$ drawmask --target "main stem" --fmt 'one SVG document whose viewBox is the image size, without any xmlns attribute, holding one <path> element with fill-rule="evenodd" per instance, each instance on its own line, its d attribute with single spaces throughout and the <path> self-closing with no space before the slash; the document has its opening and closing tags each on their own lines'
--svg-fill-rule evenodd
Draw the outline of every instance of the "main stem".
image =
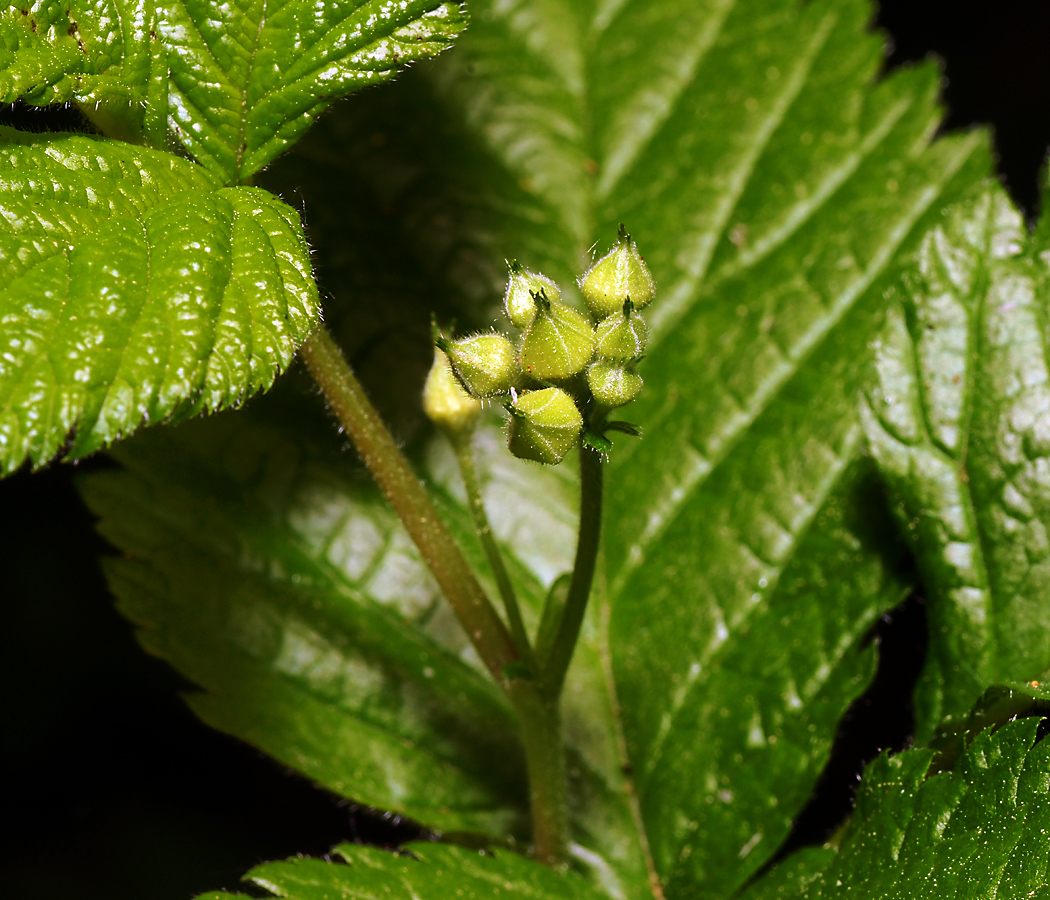
<svg viewBox="0 0 1050 900">
<path fill-rule="evenodd" d="M 549 655 L 544 664 L 541 680 L 545 691 L 552 697 L 560 696 L 583 621 L 595 571 L 600 540 L 602 503 L 604 455 L 586 445 L 581 436 L 580 445 L 581 500 L 579 533 L 574 567 L 561 621 Z"/>
<path fill-rule="evenodd" d="M 457 448 L 478 530 L 508 610 L 514 637 L 508 632 L 410 466 L 376 412 L 330 334 L 322 326 L 301 346 L 303 358 L 330 406 L 400 518 L 488 669 L 506 689 L 518 715 L 528 774 L 535 858 L 549 865 L 564 863 L 568 839 L 567 787 L 559 705 L 565 677 L 581 627 L 595 571 L 601 527 L 603 456 L 581 442 L 581 515 L 576 560 L 561 622 L 539 679 L 507 677 L 505 667 L 529 654 L 531 649 L 504 565 L 492 537 L 483 508 L 474 511 L 474 498 L 479 496 L 470 451 Z"/>
<path fill-rule="evenodd" d="M 329 405 L 400 518 L 485 664 L 498 683 L 505 683 L 504 667 L 520 658 L 514 642 L 453 539 L 442 523 L 424 488 L 377 413 L 328 331 L 322 325 L 301 347 L 302 356 Z"/>
<path fill-rule="evenodd" d="M 518 716 L 528 775 L 534 858 L 547 865 L 555 866 L 565 863 L 567 856 L 568 830 L 567 787 L 564 751 L 558 698 L 549 696 L 533 680 L 513 680 L 507 688 Z"/>
</svg>

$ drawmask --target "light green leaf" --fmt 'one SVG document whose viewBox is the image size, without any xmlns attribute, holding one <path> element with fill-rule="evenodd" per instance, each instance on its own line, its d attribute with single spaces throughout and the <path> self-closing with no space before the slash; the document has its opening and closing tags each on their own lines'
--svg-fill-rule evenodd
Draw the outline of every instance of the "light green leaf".
<svg viewBox="0 0 1050 900">
<path fill-rule="evenodd" d="M 11 472 L 27 460 L 38 467 L 56 456 L 78 459 L 146 424 L 239 404 L 248 396 L 269 386 L 316 324 L 318 302 L 298 213 L 267 192 L 252 187 L 225 188 L 215 177 L 191 162 L 118 142 L 71 135 L 31 136 L 7 129 L 0 134 L 0 346 L 0 474 Z"/>
<path fill-rule="evenodd" d="M 380 849 L 344 844 L 334 850 L 349 865 L 341 865 L 321 860 L 301 858 L 262 865 L 249 872 L 246 879 L 280 897 L 289 900 L 325 900 L 334 896 L 351 900 L 372 900 L 378 896 L 400 900 L 458 900 L 462 898 L 504 897 L 525 900 L 601 900 L 604 896 L 573 873 L 558 873 L 540 864 L 508 852 L 482 854 L 452 846 L 416 843 L 408 845 L 398 856 Z M 201 896 L 198 900 L 231 900 L 232 895 L 221 893 Z"/>
<path fill-rule="evenodd" d="M 153 0 L 72 0 L 68 4 L 49 0 L 38 0 L 24 5 L 11 5 L 0 14 L 0 102 L 12 103 L 18 100 L 40 106 L 76 101 L 86 115 L 112 137 L 163 147 L 166 141 L 168 77 L 166 49 L 158 34 Z"/>
<path fill-rule="evenodd" d="M 1050 543 L 1046 537 L 1050 519 L 1050 367 L 1047 356 L 1045 265 L 1025 256 L 1025 224 L 999 186 L 993 183 L 971 200 L 959 206 L 925 237 L 916 263 L 895 293 L 895 306 L 877 353 L 878 380 L 867 399 L 865 424 L 872 451 L 895 496 L 898 521 L 915 554 L 927 598 L 931 640 L 926 665 L 916 695 L 917 735 L 925 741 L 943 719 L 965 714 L 988 685 L 1003 680 L 1029 681 L 1050 668 L 1050 645 L 1045 639 L 1050 622 Z"/>
<path fill-rule="evenodd" d="M 296 140 L 331 102 L 364 86 L 388 80 L 409 63 L 442 51 L 463 28 L 466 20 L 459 3 L 425 0 L 389 3 L 378 0 L 340 0 L 314 5 L 302 0 L 273 5 L 257 0 L 243 0 L 230 6 L 211 0 L 72 0 L 68 4 L 39 0 L 24 8 L 12 7 L 0 15 L 0 103 L 21 99 L 40 105 L 74 100 L 109 135 L 163 147 L 169 128 L 180 145 L 228 184 L 241 184 Z"/>
<path fill-rule="evenodd" d="M 953 772 L 927 776 L 932 753 L 920 750 L 879 758 L 866 772 L 858 792 L 855 813 L 843 837 L 838 854 L 818 877 L 801 879 L 799 892 L 765 893 L 761 882 L 744 897 L 850 898 L 888 900 L 908 898 L 1043 898 L 1050 895 L 1050 802 L 1050 744 L 1036 741 L 1038 718 L 1027 718 L 978 734 Z M 789 859 L 779 868 L 793 868 L 797 864 Z M 779 879 L 777 869 L 768 878 Z"/>
</svg>

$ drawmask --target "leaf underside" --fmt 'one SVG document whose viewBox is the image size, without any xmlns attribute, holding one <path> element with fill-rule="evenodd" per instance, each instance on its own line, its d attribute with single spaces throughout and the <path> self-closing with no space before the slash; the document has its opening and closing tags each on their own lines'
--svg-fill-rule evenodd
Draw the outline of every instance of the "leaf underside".
<svg viewBox="0 0 1050 900">
<path fill-rule="evenodd" d="M 822 771 L 840 716 L 871 679 L 875 649 L 863 641 L 872 623 L 903 596 L 897 546 L 881 486 L 865 456 L 857 402 L 899 267 L 944 208 L 988 174 L 989 160 L 982 134 L 929 141 L 939 119 L 933 66 L 902 70 L 877 83 L 883 42 L 866 31 L 869 6 L 852 0 L 624 3 L 523 2 L 473 4 L 473 25 L 453 51 L 382 91 L 353 98 L 265 174 L 266 185 L 301 190 L 314 229 L 319 275 L 331 296 L 328 319 L 384 411 L 414 446 L 447 517 L 485 573 L 448 455 L 427 439 L 415 410 L 430 352 L 426 336 L 430 311 L 479 327 L 492 322 L 508 258 L 556 277 L 568 297 L 596 236 L 605 247 L 622 219 L 640 244 L 659 285 L 643 397 L 628 411 L 646 437 L 615 442 L 608 476 L 605 556 L 565 705 L 573 784 L 575 864 L 611 897 L 732 895 L 773 855 Z M 305 729 L 293 706 L 248 699 L 242 684 L 288 684 L 324 699 L 343 723 L 399 706 L 406 664 L 391 657 L 414 639 L 471 685 L 465 700 L 434 677 L 407 713 L 382 727 L 417 729 L 407 742 L 423 750 L 435 720 L 454 721 L 442 739 L 469 745 L 461 723 L 478 714 L 491 740 L 512 748 L 514 732 L 404 538 L 330 439 L 305 426 L 281 389 L 256 408 L 257 420 L 282 437 L 286 464 L 253 450 L 250 465 L 231 452 L 205 480 L 171 475 L 169 440 L 198 465 L 208 446 L 257 446 L 210 421 L 170 436 L 147 435 L 120 449 L 127 473 L 98 476 L 85 489 L 108 537 L 130 555 L 111 566 L 114 588 L 148 645 L 208 690 L 192 700 L 215 726 L 242 736 L 350 797 L 418 817 L 432 827 L 523 833 L 520 771 L 510 749 L 481 790 L 478 810 L 444 812 L 401 786 L 418 783 L 420 760 L 398 757 L 386 778 L 327 771 L 349 754 L 336 727 Z M 482 437 L 487 503 L 530 612 L 569 563 L 574 521 L 566 472 L 500 462 L 494 437 Z M 282 597 L 250 677 L 219 661 L 219 648 L 188 648 L 185 638 L 207 620 L 217 643 L 245 645 L 227 586 L 247 573 L 253 597 Z M 185 533 L 200 528 L 205 514 L 226 537 L 213 571 L 162 551 L 138 515 Z M 394 608 L 422 637 L 399 636 L 364 653 L 352 633 L 322 624 L 353 609 Z M 397 548 L 398 566 L 374 550 L 376 570 L 402 572 L 402 588 L 375 587 L 354 559 L 372 545 Z M 272 492 L 270 519 L 233 511 L 221 523 L 209 495 L 250 507 Z M 465 774 L 453 767 L 430 786 L 434 796 L 451 795 Z M 275 660 L 311 630 L 295 674 Z M 146 510 L 129 511 L 126 500 L 159 484 Z M 475 706 L 459 720 L 447 711 L 461 701 Z M 171 587 L 180 566 L 195 572 Z"/>
<path fill-rule="evenodd" d="M 9 129 L 0 133 L 0 360 L 0 474 L 9 473 L 26 461 L 37 467 L 56 457 L 78 459 L 146 424 L 239 404 L 248 396 L 268 387 L 315 325 L 319 302 L 298 214 L 267 191 L 244 187 L 227 188 L 201 167 L 169 155 L 116 142 L 76 135 L 29 136 Z"/>
</svg>

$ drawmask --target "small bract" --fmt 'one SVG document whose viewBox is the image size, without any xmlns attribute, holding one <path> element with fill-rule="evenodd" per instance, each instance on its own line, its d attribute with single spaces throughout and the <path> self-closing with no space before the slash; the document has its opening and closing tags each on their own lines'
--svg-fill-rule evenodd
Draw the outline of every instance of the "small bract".
<svg viewBox="0 0 1050 900">
<path fill-rule="evenodd" d="M 655 293 L 655 282 L 634 242 L 621 224 L 617 243 L 610 252 L 595 263 L 580 279 L 579 286 L 589 309 L 600 319 L 613 315 L 622 308 L 625 301 L 630 298 L 636 308 L 643 308 L 651 301 Z"/>
<path fill-rule="evenodd" d="M 536 314 L 536 305 L 532 294 L 544 293 L 552 303 L 558 303 L 560 299 L 560 290 L 552 280 L 541 274 L 528 271 L 516 261 L 510 264 L 510 273 L 504 299 L 504 309 L 509 320 L 517 327 L 524 330 L 531 324 Z"/>
<path fill-rule="evenodd" d="M 633 302 L 629 300 L 624 303 L 620 312 L 601 321 L 596 328 L 596 355 L 601 358 L 613 361 L 637 360 L 644 354 L 648 336 L 648 328 L 642 316 L 634 310 Z"/>
<path fill-rule="evenodd" d="M 594 354 L 594 333 L 591 325 L 586 318 L 575 310 L 562 304 L 551 303 L 544 293 L 535 294 L 536 316 L 523 337 L 521 348 L 521 364 L 523 371 L 541 381 L 560 381 L 582 372 Z"/>
<path fill-rule="evenodd" d="M 510 451 L 517 457 L 551 465 L 558 464 L 575 444 L 583 426 L 583 419 L 572 398 L 564 391 L 558 388 L 547 388 L 519 394 L 508 407 L 510 414 L 508 444 Z"/>
<path fill-rule="evenodd" d="M 628 404 L 637 397 L 641 390 L 643 383 L 642 379 L 630 366 L 606 361 L 598 361 L 587 370 L 587 382 L 593 396 L 601 405 L 611 409 Z"/>
<path fill-rule="evenodd" d="M 505 394 L 516 384 L 520 374 L 513 343 L 504 335 L 492 332 L 459 339 L 451 342 L 439 338 L 438 347 L 446 353 L 456 376 L 470 395 L 479 399 L 485 399 Z"/>
<path fill-rule="evenodd" d="M 482 403 L 468 394 L 454 375 L 447 357 L 441 350 L 436 349 L 432 366 L 425 382 L 423 394 L 423 404 L 426 415 L 437 425 L 452 436 L 468 433 L 474 428 L 482 408 Z"/>
</svg>

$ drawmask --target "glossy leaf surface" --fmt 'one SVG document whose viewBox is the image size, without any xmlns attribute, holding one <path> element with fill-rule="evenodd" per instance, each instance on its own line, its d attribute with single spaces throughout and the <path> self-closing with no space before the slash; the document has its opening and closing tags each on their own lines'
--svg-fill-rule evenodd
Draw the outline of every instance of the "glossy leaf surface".
<svg viewBox="0 0 1050 900">
<path fill-rule="evenodd" d="M 980 134 L 929 142 L 939 118 L 933 67 L 904 70 L 878 83 L 882 42 L 866 31 L 868 6 L 853 0 L 739 0 L 737 3 L 479 2 L 456 49 L 387 90 L 361 95 L 318 125 L 319 129 L 265 174 L 267 185 L 301 189 L 316 238 L 321 282 L 333 293 L 328 319 L 398 433 L 425 446 L 415 395 L 432 355 L 425 339 L 430 311 L 488 328 L 501 299 L 506 258 L 556 278 L 570 300 L 590 246 L 609 243 L 624 220 L 652 268 L 659 292 L 646 317 L 655 325 L 641 373 L 647 383 L 629 413 L 646 437 L 616 440 L 608 476 L 605 553 L 583 643 L 566 699 L 578 863 L 613 897 L 732 896 L 773 854 L 809 795 L 830 750 L 840 715 L 869 682 L 874 647 L 864 641 L 876 618 L 904 596 L 887 504 L 863 449 L 857 402 L 897 269 L 941 210 L 986 174 L 990 163 Z M 535 468 L 489 478 L 490 510 L 532 611 L 543 591 L 569 565 L 573 485 Z M 113 478 L 113 498 L 91 501 L 106 516 L 107 535 L 133 550 L 114 570 L 118 594 L 133 597 L 120 570 L 141 563 L 152 574 L 131 600 L 124 599 L 136 621 L 193 629 L 194 615 L 154 609 L 150 599 L 176 562 L 135 541 L 118 498 L 140 490 L 134 480 L 171 481 L 160 454 Z M 234 522 L 224 578 L 290 539 L 287 525 L 254 533 L 252 516 Z M 363 500 L 334 454 L 321 467 L 290 477 L 296 492 L 314 480 L 355 507 Z M 268 400 L 259 411 L 306 460 L 318 445 Z M 427 468 L 458 534 L 469 534 L 446 469 Z M 345 790 L 398 810 L 409 809 L 381 780 Z M 301 740 L 288 714 L 269 721 L 268 734 L 283 732 L 280 759 L 290 760 Z M 542 497 L 554 479 L 558 528 L 522 500 Z M 520 827 L 522 811 L 504 785 L 492 793 L 511 828 Z M 259 742 L 231 706 L 208 719 Z M 316 602 L 338 606 L 337 586 L 355 578 L 342 564 Z M 194 482 L 179 479 L 180 506 L 208 508 Z M 195 678 L 219 696 L 233 678 L 219 671 Z M 181 646 L 157 650 L 191 673 L 190 653 Z M 448 652 L 458 653 L 454 629 L 427 634 Z M 325 533 L 327 520 L 315 509 L 304 517 Z"/>
<path fill-rule="evenodd" d="M 101 139 L 63 134 L 39 138 L 5 129 L 0 148 L 0 349 L 0 475 L 28 462 L 37 467 L 56 457 L 80 458 L 146 424 L 240 404 L 247 396 L 269 386 L 316 324 L 319 304 L 298 213 L 269 193 L 258 188 L 227 188 L 201 167 L 168 154 Z"/>
<path fill-rule="evenodd" d="M 1035 742 L 1039 719 L 1028 718 L 980 733 L 952 772 L 927 776 L 932 753 L 919 750 L 879 759 L 870 766 L 858 791 L 856 809 L 836 856 L 816 878 L 800 878 L 797 892 L 774 870 L 770 877 L 784 890 L 769 891 L 761 883 L 744 897 L 854 898 L 888 900 L 895 898 L 1043 898 L 1050 895 L 1050 844 L 1045 837 L 1050 826 L 1050 744 Z M 810 850 L 807 859 L 785 862 L 782 867 L 790 869 L 818 861 Z"/>
<path fill-rule="evenodd" d="M 1050 646 L 1045 639 L 1050 622 L 1050 430 L 1050 368 L 1047 361 L 1046 264 L 1027 255 L 1024 222 L 997 185 L 959 207 L 925 238 L 915 267 L 899 286 L 897 303 L 877 353 L 878 382 L 868 395 L 865 419 L 870 446 L 894 494 L 901 531 L 915 551 L 926 592 L 931 629 L 931 648 L 916 697 L 918 734 L 924 740 L 943 719 L 964 715 L 988 685 L 1003 680 L 1029 681 L 1050 668 Z"/>
<path fill-rule="evenodd" d="M 400 856 L 374 848 L 343 844 L 335 851 L 347 865 L 302 858 L 258 866 L 245 878 L 276 896 L 290 900 L 328 900 L 334 896 L 351 900 L 370 900 L 377 897 L 413 898 L 417 900 L 457 900 L 465 898 L 503 897 L 525 900 L 600 900 L 603 896 L 576 875 L 556 873 L 547 867 L 509 852 L 481 854 L 459 848 L 434 844 L 410 844 Z M 203 895 L 199 900 L 219 900 L 232 896 L 223 893 Z"/>
<path fill-rule="evenodd" d="M 169 129 L 180 146 L 229 184 L 242 183 L 297 139 L 331 102 L 367 85 L 388 80 L 405 65 L 443 50 L 466 24 L 459 3 L 423 0 L 389 3 L 378 0 L 339 0 L 321 3 L 300 0 L 274 5 L 248 0 L 226 4 L 215 0 L 72 0 L 68 4 L 39 0 L 24 7 L 11 7 L 0 16 L 0 102 L 21 100 L 40 105 L 75 100 L 107 134 L 163 147 Z"/>
</svg>

